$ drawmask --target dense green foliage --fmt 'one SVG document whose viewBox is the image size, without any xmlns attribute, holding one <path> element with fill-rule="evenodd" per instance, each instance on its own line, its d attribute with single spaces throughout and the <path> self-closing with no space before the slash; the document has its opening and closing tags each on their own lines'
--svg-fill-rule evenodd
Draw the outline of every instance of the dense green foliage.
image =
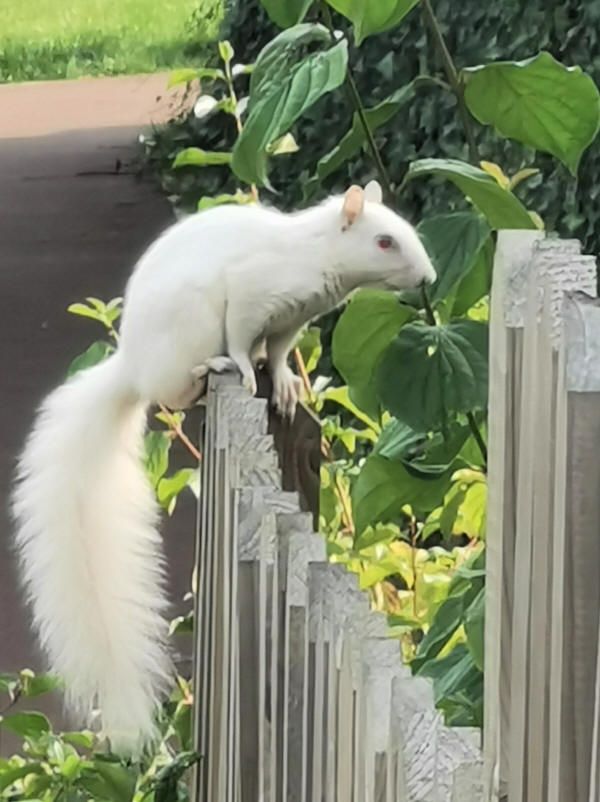
<svg viewBox="0 0 600 802">
<path fill-rule="evenodd" d="M 596 83 L 600 83 L 600 5 L 574 0 L 559 3 L 542 0 L 493 0 L 484 4 L 470 0 L 458 5 L 447 0 L 435 1 L 435 11 L 458 69 L 501 59 L 525 59 L 545 50 L 566 65 L 582 65 Z M 541 173 L 519 187 L 519 196 L 527 207 L 537 210 L 549 230 L 581 239 L 588 252 L 600 253 L 600 212 L 594 203 L 599 191 L 594 177 L 600 172 L 600 144 L 597 139 L 584 154 L 575 182 L 564 166 L 545 154 L 528 149 L 511 140 L 497 136 L 493 129 L 477 126 L 476 136 L 482 158 L 499 163 L 510 176 L 526 165 L 538 167 Z M 410 162 L 419 157 L 468 158 L 468 151 L 454 97 L 425 82 L 418 83 L 419 102 L 404 105 L 400 114 L 377 128 L 377 140 L 392 181 L 400 183 Z M 406 86 L 423 70 L 436 77 L 443 77 L 442 64 L 419 8 L 414 8 L 396 28 L 366 39 L 352 54 L 353 74 L 366 107 L 373 106 L 402 86 Z M 350 126 L 353 110 L 345 93 L 324 96 L 301 120 L 296 131 L 302 150 L 293 158 L 275 164 L 272 180 L 278 191 L 277 204 L 292 207 L 302 200 L 302 175 L 312 175 L 315 162 L 333 149 Z M 240 62 L 249 63 L 278 30 L 257 0 L 230 0 L 231 10 L 224 33 L 229 38 Z M 416 220 L 434 211 L 462 208 L 460 195 L 442 184 L 432 193 L 430 185 L 413 183 L 396 197 L 400 209 Z M 324 189 L 342 191 L 350 181 L 363 182 L 376 174 L 368 153 L 362 152 L 324 181 Z M 189 121 L 187 126 L 207 137 L 218 151 L 233 142 L 236 129 L 223 122 Z M 204 194 L 217 193 L 230 178 L 202 176 Z M 346 23 L 338 17 L 335 24 L 343 28 Z M 169 191 L 179 190 L 170 183 Z"/>
<path fill-rule="evenodd" d="M 213 39 L 222 16 L 222 0 L 167 0 L 161 3 L 149 3 L 144 0 L 77 0 L 69 4 L 52 0 L 39 3 L 28 0 L 16 3 L 11 0 L 0 0 L 0 82 L 79 77 L 83 75 L 113 75 L 125 73 L 145 73 L 186 64 L 205 56 L 208 42 Z"/>
<path fill-rule="evenodd" d="M 501 55 L 527 58 L 489 62 L 481 52 L 483 11 L 453 14 L 449 31 L 444 25 L 450 6 L 425 0 L 386 0 L 382 5 L 338 0 L 309 4 L 296 0 L 277 5 L 265 0 L 261 3 L 233 3 L 226 69 L 216 76 L 201 75 L 202 91 L 195 113 L 154 138 L 150 149 L 167 167 L 163 178 L 176 204 L 189 211 L 224 202 L 252 202 L 257 187 L 276 192 L 275 203 L 287 209 L 378 176 L 388 203 L 415 219 L 439 276 L 429 294 L 405 293 L 398 298 L 374 291 L 358 293 L 345 309 L 309 331 L 299 345 L 313 384 L 306 399 L 324 419 L 324 450 L 329 458 L 322 471 L 321 526 L 329 541 L 331 557 L 358 573 L 362 588 L 369 588 L 375 605 L 387 612 L 413 670 L 434 677 L 438 702 L 451 723 L 482 723 L 483 556 L 486 508 L 487 313 L 496 229 L 504 228 L 573 228 L 574 178 L 584 152 L 596 136 L 600 120 L 600 97 L 593 80 L 578 67 L 566 66 L 531 40 L 516 42 Z M 562 188 L 549 207 L 545 181 Z M 234 64 L 255 62 L 250 82 Z M 289 142 L 282 150 L 279 138 L 287 132 Z M 192 73 L 172 78 L 189 83 Z M 552 25 L 568 24 L 557 14 Z M 465 30 L 479 43 L 472 48 Z"/>
</svg>

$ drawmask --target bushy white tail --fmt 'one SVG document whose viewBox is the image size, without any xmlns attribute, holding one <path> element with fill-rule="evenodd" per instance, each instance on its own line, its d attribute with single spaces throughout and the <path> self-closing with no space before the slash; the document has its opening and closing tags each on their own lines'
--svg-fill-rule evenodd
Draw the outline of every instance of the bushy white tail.
<svg viewBox="0 0 600 802">
<path fill-rule="evenodd" d="M 167 627 L 163 614 L 166 604 L 161 543 L 156 527 L 157 507 L 141 461 L 146 412 L 137 399 L 122 389 L 126 382 L 118 352 L 105 362 L 79 374 L 49 395 L 42 405 L 19 462 L 13 509 L 18 526 L 16 540 L 23 578 L 40 638 L 53 670 L 65 678 L 67 706 L 86 720 L 95 706 L 101 708 L 103 728 L 115 749 L 136 753 L 155 736 L 153 712 L 169 679 L 170 664 L 166 647 Z"/>
</svg>

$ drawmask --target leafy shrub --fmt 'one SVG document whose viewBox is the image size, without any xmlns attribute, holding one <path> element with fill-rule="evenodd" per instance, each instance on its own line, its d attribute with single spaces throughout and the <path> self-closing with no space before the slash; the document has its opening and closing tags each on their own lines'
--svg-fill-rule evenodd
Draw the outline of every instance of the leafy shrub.
<svg viewBox="0 0 600 802">
<path fill-rule="evenodd" d="M 439 275 L 429 294 L 359 292 L 342 312 L 328 316 L 322 331 L 310 329 L 299 344 L 295 357 L 305 379 L 308 403 L 323 416 L 325 464 L 322 471 L 321 528 L 328 538 L 331 557 L 356 571 L 376 606 L 390 614 L 390 624 L 415 672 L 434 677 L 437 701 L 451 723 L 482 723 L 483 572 L 486 499 L 487 314 L 496 229 L 503 228 L 557 228 L 565 234 L 576 229 L 574 179 L 583 153 L 595 138 L 600 120 L 600 97 L 593 81 L 578 69 L 567 68 L 533 42 L 537 27 L 505 49 L 528 59 L 485 64 L 484 41 L 495 58 L 519 12 L 515 4 L 493 4 L 491 16 L 499 31 L 493 40 L 482 36 L 480 23 L 489 10 L 464 7 L 448 27 L 449 5 L 422 0 L 385 0 L 386 17 L 379 5 L 332 0 L 313 4 L 297 0 L 282 5 L 262 0 L 262 4 L 232 3 L 230 41 L 220 49 L 227 66 L 220 74 L 174 74 L 174 82 L 200 78 L 203 89 L 194 114 L 157 133 L 149 149 L 166 167 L 162 177 L 176 204 L 188 211 L 224 202 L 251 202 L 258 192 L 276 192 L 277 204 L 287 209 L 378 175 L 389 203 L 420 218 L 419 230 Z M 572 23 L 558 13 L 543 44 L 558 50 L 557 32 Z M 242 64 L 257 59 L 250 77 L 230 64 L 234 51 Z M 542 15 L 536 7 L 524 14 L 529 26 Z M 562 191 L 546 194 L 547 181 Z M 268 17 L 285 27 L 281 34 Z"/>
</svg>

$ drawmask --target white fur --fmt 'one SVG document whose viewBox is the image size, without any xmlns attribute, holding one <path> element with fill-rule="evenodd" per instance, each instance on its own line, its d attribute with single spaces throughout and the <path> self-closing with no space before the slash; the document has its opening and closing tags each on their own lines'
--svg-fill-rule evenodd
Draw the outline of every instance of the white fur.
<svg viewBox="0 0 600 802">
<path fill-rule="evenodd" d="M 254 389 L 250 353 L 257 342 L 266 337 L 268 362 L 273 377 L 276 403 L 291 415 L 297 400 L 296 382 L 285 361 L 299 329 L 311 318 L 334 307 L 357 286 L 376 286 L 399 289 L 434 280 L 435 272 L 412 226 L 378 203 L 367 200 L 362 215 L 348 230 L 342 231 L 342 198 L 333 198 L 318 207 L 289 216 L 260 207 L 219 207 L 177 223 L 150 247 L 137 266 L 127 288 L 119 349 L 108 361 L 75 377 L 47 396 L 20 460 L 14 502 L 20 563 L 35 622 L 52 668 L 66 679 L 68 705 L 87 719 L 95 702 L 102 708 L 103 727 L 117 748 L 135 752 L 154 737 L 153 711 L 167 686 L 170 671 L 160 538 L 156 529 L 156 504 L 140 463 L 147 404 L 159 401 L 175 407 L 191 403 L 205 378 L 206 368 L 223 369 L 230 365 L 227 354 L 240 369 L 249 388 Z M 401 248 L 382 252 L 374 239 L 381 234 L 394 236 Z"/>
</svg>

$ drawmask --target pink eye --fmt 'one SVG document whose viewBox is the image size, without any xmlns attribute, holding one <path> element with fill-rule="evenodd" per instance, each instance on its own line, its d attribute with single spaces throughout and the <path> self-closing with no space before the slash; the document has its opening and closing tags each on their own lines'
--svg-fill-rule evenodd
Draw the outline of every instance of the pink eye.
<svg viewBox="0 0 600 802">
<path fill-rule="evenodd" d="M 390 235 L 380 235 L 376 238 L 377 246 L 382 250 L 389 250 L 398 246 L 395 241 Z"/>
</svg>

